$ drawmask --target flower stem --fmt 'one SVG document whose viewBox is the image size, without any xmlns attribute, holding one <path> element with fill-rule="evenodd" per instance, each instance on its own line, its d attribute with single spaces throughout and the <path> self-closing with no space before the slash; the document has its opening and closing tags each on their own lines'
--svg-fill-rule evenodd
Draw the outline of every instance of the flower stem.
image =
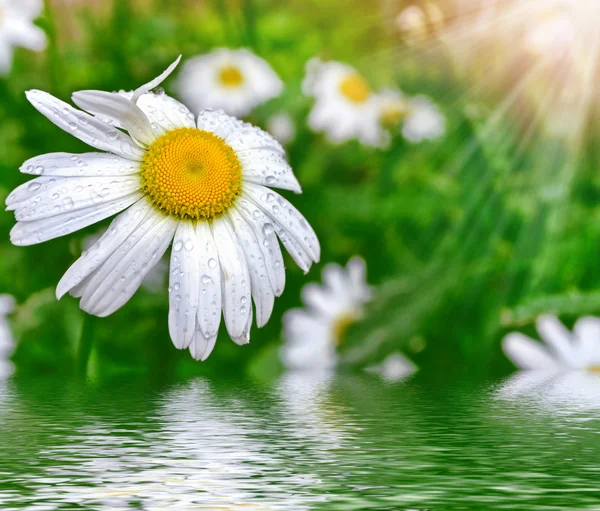
<svg viewBox="0 0 600 511">
<path fill-rule="evenodd" d="M 96 317 L 88 314 L 86 314 L 84 318 L 78 345 L 77 360 L 76 359 L 77 367 L 77 374 L 82 377 L 87 376 L 87 369 L 90 356 L 93 346 Z"/>
</svg>

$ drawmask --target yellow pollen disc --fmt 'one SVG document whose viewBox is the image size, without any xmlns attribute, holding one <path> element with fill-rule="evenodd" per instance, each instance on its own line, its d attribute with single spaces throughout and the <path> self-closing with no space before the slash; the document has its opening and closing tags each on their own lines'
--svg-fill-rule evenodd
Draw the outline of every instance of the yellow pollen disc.
<svg viewBox="0 0 600 511">
<path fill-rule="evenodd" d="M 167 132 L 159 138 L 148 148 L 141 165 L 144 184 L 143 190 L 152 201 L 156 207 L 166 213 L 180 218 L 195 219 L 211 219 L 224 213 L 234 202 L 241 192 L 241 184 L 242 178 L 241 165 L 233 149 L 220 138 L 212 133 L 194 128 L 179 128 Z"/>
<path fill-rule="evenodd" d="M 383 126 L 392 128 L 399 124 L 407 115 L 409 110 L 403 101 L 398 101 L 385 107 L 382 111 L 380 117 L 380 121 Z"/>
<path fill-rule="evenodd" d="M 221 69 L 219 73 L 219 79 L 222 85 L 226 87 L 232 88 L 241 86 L 243 84 L 244 80 L 243 76 L 241 72 L 237 67 L 233 66 L 226 66 Z"/>
<path fill-rule="evenodd" d="M 587 368 L 588 372 L 595 373 L 596 373 L 600 374 L 600 365 L 595 365 Z"/>
<path fill-rule="evenodd" d="M 333 336 L 334 341 L 336 346 L 342 345 L 346 333 L 349 328 L 358 320 L 360 316 L 358 312 L 354 313 L 350 311 L 349 313 L 345 313 L 336 318 L 333 324 L 332 330 Z"/>
<path fill-rule="evenodd" d="M 363 77 L 356 73 L 348 76 L 342 80 L 339 87 L 342 94 L 349 100 L 355 103 L 364 103 L 370 95 L 370 90 L 369 86 Z"/>
</svg>

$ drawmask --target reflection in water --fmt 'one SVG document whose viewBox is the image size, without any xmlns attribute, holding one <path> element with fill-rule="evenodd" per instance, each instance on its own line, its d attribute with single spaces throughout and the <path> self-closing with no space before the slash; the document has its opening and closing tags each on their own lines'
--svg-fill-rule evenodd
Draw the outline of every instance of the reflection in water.
<svg viewBox="0 0 600 511">
<path fill-rule="evenodd" d="M 21 509 L 160 510 L 167 509 L 317 511 L 458 509 L 599 510 L 597 478 L 600 455 L 597 428 L 599 386 L 595 375 L 574 373 L 538 379 L 526 373 L 494 387 L 468 384 L 436 385 L 415 377 L 399 383 L 385 383 L 376 375 L 287 374 L 272 384 L 195 380 L 165 387 L 145 387 L 139 382 L 122 382 L 105 387 L 55 381 L 27 382 L 11 379 L 0 383 L 0 510 Z"/>
<path fill-rule="evenodd" d="M 315 488 L 319 479 L 312 473 L 295 473 L 278 454 L 278 433 L 270 430 L 270 424 L 247 408 L 242 399 L 228 397 L 221 403 L 207 381 L 199 379 L 166 392 L 158 398 L 156 412 L 149 416 L 145 432 L 138 429 L 119 430 L 107 422 L 94 421 L 42 453 L 44 458 L 56 462 L 45 470 L 42 480 L 59 484 L 39 485 L 40 476 L 29 482 L 29 489 L 34 489 L 33 501 L 67 504 L 84 503 L 104 509 L 132 509 L 142 505 L 144 509 L 257 509 L 306 510 L 309 502 L 322 501 L 322 496 L 305 494 L 303 488 Z M 292 420 L 287 423 L 293 434 L 295 426 Z M 255 485 L 258 479 L 265 479 L 265 484 Z M 285 398 L 295 400 L 293 392 Z"/>
<path fill-rule="evenodd" d="M 14 311 L 15 301 L 12 296 L 4 294 L 0 294 L 0 380 L 9 376 L 14 372 L 14 366 L 9 359 L 13 352 L 15 347 L 14 339 L 12 334 L 7 316 Z"/>
<path fill-rule="evenodd" d="M 514 375 L 501 385 L 498 391 L 498 398 L 512 401 L 518 405 L 532 406 L 549 413 L 557 415 L 566 415 L 590 412 L 594 410 L 600 410 L 600 375 L 581 371 L 555 372 L 533 371 L 523 371 Z"/>
</svg>

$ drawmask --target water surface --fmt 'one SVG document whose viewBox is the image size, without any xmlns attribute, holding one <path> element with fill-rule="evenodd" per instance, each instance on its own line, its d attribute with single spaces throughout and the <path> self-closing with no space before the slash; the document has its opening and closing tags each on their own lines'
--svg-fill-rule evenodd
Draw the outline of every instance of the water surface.
<svg viewBox="0 0 600 511">
<path fill-rule="evenodd" d="M 399 383 L 386 383 L 371 375 L 287 375 L 267 385 L 248 381 L 218 381 L 200 378 L 169 384 L 152 384 L 136 379 L 100 384 L 12 378 L 0 383 L 0 509 L 181 510 L 466 510 L 506 509 L 525 510 L 600 509 L 600 376 L 574 373 L 569 375 L 524 375 L 485 384 L 435 385 L 418 376 Z"/>
</svg>

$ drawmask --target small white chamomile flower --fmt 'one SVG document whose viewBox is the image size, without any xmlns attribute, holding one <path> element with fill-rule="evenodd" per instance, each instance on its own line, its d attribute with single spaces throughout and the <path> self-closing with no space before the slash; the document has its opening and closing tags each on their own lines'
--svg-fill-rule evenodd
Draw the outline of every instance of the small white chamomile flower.
<svg viewBox="0 0 600 511">
<path fill-rule="evenodd" d="M 306 73 L 303 83 L 303 90 L 305 94 L 314 98 L 315 102 L 308 119 L 308 123 L 311 129 L 316 132 L 324 132 L 332 143 L 340 143 L 353 139 L 358 139 L 363 145 L 381 147 L 389 144 L 389 135 L 382 127 L 379 121 L 379 106 L 376 94 L 374 94 L 365 79 L 351 66 L 338 62 L 323 62 L 316 58 L 310 60 L 306 66 Z"/>
<path fill-rule="evenodd" d="M 43 4 L 41 0 L 0 0 L 0 74 L 4 74 L 9 71 L 12 63 L 13 47 L 23 47 L 33 51 L 41 51 L 45 49 L 46 45 L 46 37 L 43 31 L 38 27 L 33 24 L 33 20 L 39 16 L 43 8 Z"/>
<path fill-rule="evenodd" d="M 267 121 L 266 127 L 268 132 L 276 138 L 281 143 L 285 145 L 292 141 L 294 139 L 296 131 L 294 123 L 290 115 L 284 112 L 280 112 L 271 116 Z"/>
<path fill-rule="evenodd" d="M 247 49 L 232 49 L 221 48 L 209 53 L 195 57 L 185 62 L 177 82 L 176 89 L 185 103 L 194 111 L 208 108 L 221 109 L 231 116 L 242 117 L 250 113 L 252 109 L 279 95 L 284 87 L 281 80 L 267 62 Z"/>
<path fill-rule="evenodd" d="M 444 22 L 444 15 L 440 8 L 434 3 L 430 2 L 426 2 L 422 8 L 415 5 L 409 6 L 399 13 L 395 20 L 396 27 L 404 39 L 407 44 L 411 45 L 419 43 L 426 39 L 430 34 L 434 34 L 443 28 Z"/>
<path fill-rule="evenodd" d="M 175 346 L 180 349 L 189 348 L 195 359 L 206 359 L 214 347 L 222 315 L 229 335 L 238 345 L 248 343 L 255 303 L 258 327 L 265 325 L 271 314 L 275 297 L 284 292 L 285 268 L 277 236 L 304 272 L 320 257 L 319 241 L 304 218 L 288 201 L 267 186 L 302 192 L 280 144 L 268 133 L 218 111 L 204 110 L 196 117 L 182 104 L 163 93 L 151 93 L 173 70 L 179 59 L 160 76 L 129 94 L 82 90 L 73 94 L 73 101 L 83 110 L 78 110 L 43 91 L 29 91 L 26 96 L 35 108 L 58 126 L 101 152 L 74 154 L 59 152 L 34 157 L 23 164 L 21 172 L 38 176 L 15 189 L 6 200 L 7 208 L 15 213 L 17 223 L 11 231 L 11 241 L 17 245 L 31 245 L 64 236 L 119 213 L 102 236 L 70 267 L 57 286 L 57 298 L 68 292 L 81 299 L 80 307 L 87 312 L 104 318 L 124 306 L 171 245 L 169 281 L 169 330 Z"/>
<path fill-rule="evenodd" d="M 366 280 L 366 269 L 364 261 L 356 256 L 350 260 L 345 269 L 336 264 L 328 264 L 323 271 L 324 286 L 313 283 L 305 286 L 302 292 L 302 297 L 306 308 L 289 310 L 284 317 L 284 333 L 285 343 L 281 350 L 282 361 L 289 369 L 324 370 L 333 368 L 337 362 L 336 348 L 342 342 L 344 334 L 349 326 L 361 319 L 364 305 L 370 298 L 371 292 Z"/>
<path fill-rule="evenodd" d="M 404 120 L 402 131 L 404 138 L 411 143 L 418 143 L 427 140 L 434 140 L 444 135 L 446 128 L 446 123 L 445 118 L 438 108 L 430 99 L 425 96 L 420 95 L 409 99 L 408 104 L 408 112 Z"/>
<path fill-rule="evenodd" d="M 371 366 L 365 369 L 370 372 L 378 374 L 385 380 L 389 382 L 395 382 L 403 380 L 418 370 L 414 363 L 411 361 L 400 352 L 396 352 L 389 355 L 378 365 Z"/>
<path fill-rule="evenodd" d="M 562 371 L 579 370 L 594 372 L 600 372 L 600 318 L 592 317 L 583 317 L 576 322 L 572 332 L 568 331 L 556 316 L 549 315 L 541 315 L 537 321 L 537 329 L 545 344 L 537 342 L 525 335 L 517 332 L 508 334 L 503 340 L 503 350 L 516 366 L 525 370 Z"/>
</svg>

